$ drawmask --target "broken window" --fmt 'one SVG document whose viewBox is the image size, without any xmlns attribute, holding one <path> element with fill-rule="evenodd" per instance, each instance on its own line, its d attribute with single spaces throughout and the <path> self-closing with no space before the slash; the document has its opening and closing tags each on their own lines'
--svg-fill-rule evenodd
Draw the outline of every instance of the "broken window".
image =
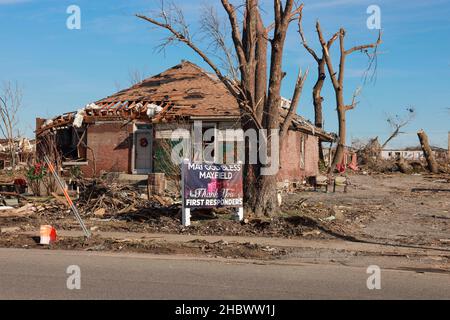
<svg viewBox="0 0 450 320">
<path fill-rule="evenodd" d="M 80 128 L 76 129 L 72 127 L 69 127 L 64 129 L 58 130 L 56 137 L 57 148 L 61 155 L 63 160 L 87 160 L 87 132 L 86 128 Z"/>
</svg>

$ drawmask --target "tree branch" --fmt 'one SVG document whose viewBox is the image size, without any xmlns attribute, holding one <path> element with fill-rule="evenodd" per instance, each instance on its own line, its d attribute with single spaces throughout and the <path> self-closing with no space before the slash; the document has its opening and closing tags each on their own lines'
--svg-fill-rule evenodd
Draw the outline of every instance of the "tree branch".
<svg viewBox="0 0 450 320">
<path fill-rule="evenodd" d="M 174 29 L 171 25 L 166 23 L 162 23 L 156 20 L 146 16 L 137 14 L 137 17 L 167 30 L 171 32 L 174 37 L 179 41 L 184 43 L 197 53 L 213 70 L 221 81 L 227 88 L 234 97 L 239 98 L 239 94 L 235 87 L 229 80 L 229 79 L 224 76 L 219 69 L 209 58 L 206 54 L 195 45 L 192 41 L 188 39 L 182 34 Z"/>
<path fill-rule="evenodd" d="M 327 48 L 330 49 L 332 45 L 339 36 L 339 32 L 336 32 L 330 39 L 327 43 Z"/>
<path fill-rule="evenodd" d="M 388 144 L 391 141 L 399 135 L 402 134 L 401 129 L 406 126 L 415 118 L 416 112 L 414 108 L 412 107 L 408 107 L 407 109 L 406 107 L 407 115 L 407 116 L 403 118 L 398 115 L 394 116 L 388 116 L 387 121 L 389 123 L 393 130 L 390 136 L 383 144 L 381 148 L 384 149 Z"/>
<path fill-rule="evenodd" d="M 302 43 L 304 47 L 311 55 L 316 61 L 318 63 L 320 63 L 320 59 L 321 60 L 317 55 L 315 51 L 307 44 L 307 41 L 303 31 L 302 24 L 302 13 L 300 13 L 298 18 L 298 22 L 299 32 L 302 42 Z"/>
<path fill-rule="evenodd" d="M 323 53 L 323 59 L 325 59 L 330 76 L 332 81 L 333 87 L 337 90 L 338 90 L 340 86 L 335 73 L 329 51 L 328 43 L 324 39 L 319 20 L 316 23 L 316 30 L 322 47 Z M 336 36 L 337 37 L 338 32 L 332 39 Z"/>
<path fill-rule="evenodd" d="M 239 66 L 237 66 L 237 57 L 230 47 L 227 44 L 224 26 L 214 7 L 210 5 L 204 5 L 201 20 L 201 28 L 204 33 L 208 37 L 212 40 L 210 46 L 214 47 L 213 48 L 214 52 L 216 52 L 220 49 L 224 56 L 225 57 L 218 56 L 219 59 L 221 59 L 223 66 L 228 72 L 228 74 L 234 81 L 238 81 L 239 75 Z"/>
<path fill-rule="evenodd" d="M 380 30 L 379 35 L 376 43 L 369 44 L 357 46 L 345 51 L 345 55 L 348 55 L 356 51 L 361 51 L 366 50 L 371 48 L 375 48 L 381 44 L 382 42 L 382 33 Z"/>
<path fill-rule="evenodd" d="M 296 114 L 297 107 L 301 96 L 305 81 L 306 81 L 309 71 L 309 70 L 306 71 L 304 75 L 303 75 L 301 69 L 300 71 L 297 80 L 290 107 L 285 119 L 282 125 L 281 130 L 281 134 L 280 132 L 282 139 L 287 134 L 289 127 L 290 127 L 295 114 Z"/>
<path fill-rule="evenodd" d="M 233 41 L 241 68 L 247 63 L 241 37 L 241 33 L 238 20 L 237 21 L 236 11 L 233 5 L 227 0 L 221 0 L 223 6 L 228 15 L 231 26 L 232 32 L 232 37 Z"/>
<path fill-rule="evenodd" d="M 290 23 L 298 19 L 296 16 L 297 14 L 301 13 L 302 9 L 303 9 L 303 5 L 299 5 L 293 12 L 292 11 L 289 17 L 288 23 Z M 275 22 L 273 22 L 266 28 L 266 32 L 269 33 L 275 28 Z"/>
</svg>

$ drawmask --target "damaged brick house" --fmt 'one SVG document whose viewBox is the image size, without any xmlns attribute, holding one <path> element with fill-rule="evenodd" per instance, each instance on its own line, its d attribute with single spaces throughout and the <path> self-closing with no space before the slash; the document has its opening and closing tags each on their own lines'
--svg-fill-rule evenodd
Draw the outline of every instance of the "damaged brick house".
<svg viewBox="0 0 450 320">
<path fill-rule="evenodd" d="M 172 138 L 173 131 L 182 127 L 192 132 L 195 121 L 202 121 L 203 129 L 214 128 L 217 133 L 207 144 L 216 143 L 225 129 L 240 129 L 241 114 L 237 102 L 218 79 L 192 63 L 184 62 L 162 73 L 144 80 L 140 83 L 94 103 L 79 111 L 65 114 L 50 120 L 36 119 L 37 149 L 45 136 L 52 135 L 56 136 L 57 146 L 65 164 L 79 165 L 86 177 L 94 177 L 106 172 L 116 172 L 132 174 L 146 174 L 160 172 L 164 173 L 164 165 L 170 158 L 162 156 L 161 146 Z M 315 176 L 318 172 L 318 141 L 319 137 L 324 141 L 330 141 L 334 138 L 299 116 L 296 116 L 286 139 L 281 142 L 279 181 L 299 182 L 308 176 Z M 235 151 L 237 141 L 223 141 L 223 158 L 227 159 L 227 153 Z M 289 101 L 285 100 L 281 113 L 286 115 Z"/>
</svg>

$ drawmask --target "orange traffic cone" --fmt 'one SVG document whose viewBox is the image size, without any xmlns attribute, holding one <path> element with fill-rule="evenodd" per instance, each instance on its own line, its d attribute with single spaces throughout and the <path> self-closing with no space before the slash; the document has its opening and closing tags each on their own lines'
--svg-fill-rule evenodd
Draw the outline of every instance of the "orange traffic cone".
<svg viewBox="0 0 450 320">
<path fill-rule="evenodd" d="M 56 229 L 49 225 L 44 225 L 40 227 L 40 244 L 43 245 L 48 245 L 56 241 L 57 238 Z"/>
</svg>

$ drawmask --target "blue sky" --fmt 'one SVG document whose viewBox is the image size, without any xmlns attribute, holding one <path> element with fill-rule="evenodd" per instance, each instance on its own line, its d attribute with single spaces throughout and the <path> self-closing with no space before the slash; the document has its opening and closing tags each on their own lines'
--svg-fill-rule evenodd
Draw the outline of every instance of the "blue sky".
<svg viewBox="0 0 450 320">
<path fill-rule="evenodd" d="M 135 13 L 151 14 L 160 2 L 151 0 L 69 0 L 0 0 L 0 81 L 11 80 L 20 82 L 24 89 L 24 108 L 20 116 L 22 131 L 32 137 L 36 117 L 50 117 L 73 110 L 114 93 L 119 88 L 129 87 L 129 70 L 139 70 L 150 77 L 186 59 L 208 68 L 196 55 L 182 45 L 169 48 L 164 54 L 155 52 L 154 47 L 159 44 L 165 33 L 134 17 Z M 314 26 L 315 20 L 319 18 L 327 37 L 342 27 L 347 28 L 347 47 L 377 40 L 377 31 L 366 28 L 367 7 L 373 3 L 381 8 L 383 40 L 378 61 L 377 82 L 364 85 L 358 107 L 348 113 L 348 139 L 379 136 L 382 141 L 390 133 L 386 120 L 386 114 L 402 114 L 407 107 L 412 106 L 417 110 L 416 120 L 405 129 L 406 133 L 390 146 L 397 147 L 417 144 L 416 132 L 422 128 L 428 131 L 432 144 L 447 147 L 447 133 L 450 129 L 450 0 L 315 0 L 305 1 L 303 26 L 310 45 L 318 49 Z M 290 98 L 298 68 L 310 69 L 310 77 L 304 91 L 298 113 L 313 120 L 311 90 L 316 76 L 315 63 L 302 47 L 294 23 L 287 38 L 284 67 L 287 74 L 283 86 L 283 95 Z M 362 73 L 368 61 L 363 55 L 356 53 L 348 58 L 346 92 L 349 103 L 353 92 L 362 82 Z M 326 130 L 335 131 L 337 126 L 333 92 L 328 82 L 323 92 Z M 197 30 L 197 22 L 202 5 L 219 1 L 189 1 L 173 0 L 181 6 L 192 29 Z M 66 29 L 67 7 L 74 4 L 81 8 L 81 30 Z M 270 21 L 271 0 L 262 0 L 266 22 Z"/>
</svg>

